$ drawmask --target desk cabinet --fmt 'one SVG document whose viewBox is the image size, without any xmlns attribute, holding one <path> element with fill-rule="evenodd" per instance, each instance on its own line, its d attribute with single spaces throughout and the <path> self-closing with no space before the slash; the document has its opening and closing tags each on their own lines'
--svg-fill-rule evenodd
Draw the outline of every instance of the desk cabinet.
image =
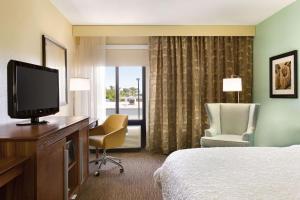
<svg viewBox="0 0 300 200">
<path fill-rule="evenodd" d="M 84 182 L 88 176 L 88 133 L 89 119 L 85 117 L 47 117 L 43 119 L 49 121 L 48 125 L 30 126 L 17 126 L 14 124 L 7 124 L 0 126 L 0 154 L 1 158 L 7 158 L 12 157 L 25 156 L 29 158 L 27 163 L 24 167 L 24 172 L 25 188 L 22 192 L 22 200 L 62 200 L 78 194 L 80 190 L 80 184 Z M 68 140 L 73 140 L 75 152 L 74 160 L 69 167 L 65 165 L 65 145 Z M 64 185 L 68 182 L 69 191 L 65 191 Z M 66 175 L 66 170 L 68 174 Z"/>
</svg>

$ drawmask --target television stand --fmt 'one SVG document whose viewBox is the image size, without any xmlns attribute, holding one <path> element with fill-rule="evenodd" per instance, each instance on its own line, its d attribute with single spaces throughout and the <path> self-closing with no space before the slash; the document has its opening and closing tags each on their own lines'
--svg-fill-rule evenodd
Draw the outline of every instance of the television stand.
<svg viewBox="0 0 300 200">
<path fill-rule="evenodd" d="M 7 200 L 11 199 L 16 200 L 71 200 L 72 197 L 78 196 L 83 184 L 87 179 L 89 175 L 89 138 L 88 140 L 90 123 L 88 117 L 78 117 L 49 116 L 42 119 L 50 122 L 48 124 L 40 126 L 16 126 L 15 123 L 0 124 L 0 176 L 3 171 L 1 167 L 1 160 L 5 160 L 13 158 L 29 158 L 24 165 L 22 176 L 14 182 L 8 175 L 0 179 L 0 187 L 4 182 L 12 180 L 4 189 L 0 188 L 0 200 Z M 69 155 L 66 146 L 66 142 L 72 140 L 74 148 L 74 158 L 72 163 L 68 163 Z M 12 176 L 17 174 L 11 166 L 8 171 Z"/>
<path fill-rule="evenodd" d="M 37 125 L 41 125 L 46 124 L 49 122 L 44 120 L 42 122 L 41 120 L 40 122 L 39 117 L 35 117 L 30 119 L 32 120 L 28 123 L 24 122 L 26 123 L 18 123 L 15 125 L 20 126 L 26 126 Z"/>
</svg>

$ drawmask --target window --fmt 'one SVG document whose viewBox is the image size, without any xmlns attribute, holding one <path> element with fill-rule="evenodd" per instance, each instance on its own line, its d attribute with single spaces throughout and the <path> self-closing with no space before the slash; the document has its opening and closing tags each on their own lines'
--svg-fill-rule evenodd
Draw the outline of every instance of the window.
<svg viewBox="0 0 300 200">
<path fill-rule="evenodd" d="M 105 80 L 106 90 L 106 116 L 117 113 L 118 114 L 124 114 L 128 115 L 128 132 L 126 136 L 125 142 L 122 148 L 141 148 L 145 146 L 145 80 L 145 67 L 138 66 L 138 67 L 132 66 L 134 67 L 107 67 L 105 72 L 106 76 Z"/>
</svg>

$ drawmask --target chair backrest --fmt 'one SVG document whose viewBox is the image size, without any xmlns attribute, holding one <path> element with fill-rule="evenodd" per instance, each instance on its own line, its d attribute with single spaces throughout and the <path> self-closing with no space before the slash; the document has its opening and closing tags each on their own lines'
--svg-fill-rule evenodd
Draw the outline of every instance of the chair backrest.
<svg viewBox="0 0 300 200">
<path fill-rule="evenodd" d="M 241 104 L 227 103 L 207 103 L 206 106 L 211 128 L 213 128 L 220 134 L 230 134 L 241 135 L 249 129 L 255 129 L 259 104 L 247 104 L 239 103 Z"/>
<path fill-rule="evenodd" d="M 115 131 L 122 128 L 126 128 L 126 130 L 124 134 L 125 135 L 127 130 L 128 120 L 128 116 L 126 115 L 117 114 L 113 114 L 108 117 L 103 124 L 104 131 L 107 133 Z"/>
</svg>

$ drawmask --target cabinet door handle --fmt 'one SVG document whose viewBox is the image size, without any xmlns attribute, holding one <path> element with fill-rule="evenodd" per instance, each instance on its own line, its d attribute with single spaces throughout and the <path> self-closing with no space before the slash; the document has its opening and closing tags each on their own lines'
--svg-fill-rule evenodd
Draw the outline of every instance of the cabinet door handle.
<svg viewBox="0 0 300 200">
<path fill-rule="evenodd" d="M 68 166 L 69 160 L 68 162 L 69 153 L 68 149 L 65 149 L 64 152 L 64 200 L 68 200 L 69 193 L 68 182 Z"/>
</svg>

